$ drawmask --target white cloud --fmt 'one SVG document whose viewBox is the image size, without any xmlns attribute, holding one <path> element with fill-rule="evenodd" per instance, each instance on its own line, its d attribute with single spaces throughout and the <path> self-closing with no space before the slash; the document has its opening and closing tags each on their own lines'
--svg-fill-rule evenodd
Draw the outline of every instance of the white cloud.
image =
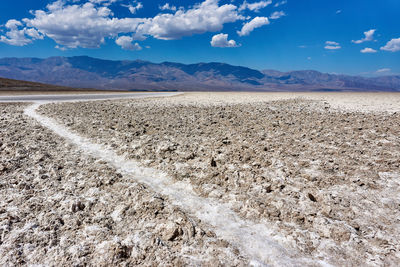
<svg viewBox="0 0 400 267">
<path fill-rule="evenodd" d="M 43 35 L 40 34 L 36 29 L 32 28 L 25 28 L 24 31 L 25 29 L 25 34 L 32 38 L 33 40 L 38 39 L 44 39 Z"/>
<path fill-rule="evenodd" d="M 50 3 L 45 7 L 50 11 L 61 9 L 65 4 L 65 0 L 57 0 L 57 1 Z"/>
<path fill-rule="evenodd" d="M 126 7 L 129 9 L 129 10 L 131 14 L 136 14 L 137 11 L 143 8 L 143 4 L 140 2 L 134 2 L 135 5 L 130 4 L 128 5 L 120 5 Z"/>
<path fill-rule="evenodd" d="M 11 29 L 16 29 L 20 26 L 24 26 L 23 25 L 20 21 L 13 19 L 10 20 L 9 19 L 5 25 L 6 28 Z"/>
<path fill-rule="evenodd" d="M 285 0 L 278 2 L 274 5 L 274 7 L 278 7 L 287 3 L 287 1 Z"/>
<path fill-rule="evenodd" d="M 28 44 L 32 43 L 32 40 L 41 39 L 43 39 L 43 37 L 36 29 L 24 27 L 25 28 L 20 29 L 23 25 L 20 21 L 12 19 L 8 21 L 7 22 L 5 26 L 8 30 L 8 31 L 5 36 L 0 36 L 0 42 L 2 42 L 10 45 L 19 46 L 24 46 Z"/>
<path fill-rule="evenodd" d="M 336 50 L 341 49 L 341 47 L 339 43 L 332 41 L 327 41 L 325 42 L 326 46 L 324 48 L 328 50 Z"/>
<path fill-rule="evenodd" d="M 400 51 L 400 38 L 396 38 L 398 39 L 393 39 L 389 41 L 386 45 L 380 48 L 382 50 L 386 51 L 395 52 Z"/>
<path fill-rule="evenodd" d="M 378 52 L 374 49 L 370 48 L 365 48 L 360 51 L 362 53 L 374 53 Z"/>
<path fill-rule="evenodd" d="M 214 35 L 212 38 L 211 42 L 211 46 L 215 47 L 219 47 L 223 48 L 228 47 L 238 47 L 238 46 L 235 40 L 228 40 L 228 34 L 219 33 L 221 34 Z"/>
<path fill-rule="evenodd" d="M 65 51 L 69 49 L 68 48 L 57 45 L 56 44 L 55 48 L 61 50 L 61 51 Z"/>
<path fill-rule="evenodd" d="M 329 45 L 335 45 L 335 46 L 339 45 L 339 43 L 332 41 L 326 41 L 326 44 Z"/>
<path fill-rule="evenodd" d="M 341 14 L 342 12 L 342 10 L 338 10 L 337 9 L 336 14 Z"/>
<path fill-rule="evenodd" d="M 133 38 L 129 36 L 122 36 L 118 38 L 117 37 L 116 42 L 115 40 L 116 44 L 122 47 L 122 49 L 129 50 L 142 50 L 142 47 L 137 43 L 131 43 L 133 42 Z"/>
<path fill-rule="evenodd" d="M 35 18 L 23 20 L 28 27 L 33 27 L 43 34 L 52 39 L 58 44 L 70 48 L 82 47 L 85 48 L 95 48 L 100 46 L 104 41 L 104 37 L 116 37 L 118 33 L 126 33 L 133 32 L 139 23 L 143 23 L 144 19 L 132 18 L 124 18 L 120 19 L 111 17 L 112 13 L 109 8 L 102 6 L 97 7 L 92 3 L 86 3 L 82 5 L 59 5 L 51 10 L 47 11 L 38 10 L 33 12 Z"/>
<path fill-rule="evenodd" d="M 129 17 L 121 18 L 115 17 L 108 5 L 119 0 L 93 0 L 84 2 L 72 0 L 58 0 L 49 4 L 45 10 L 32 11 L 33 18 L 26 18 L 13 28 L 6 28 L 7 32 L 1 37 L 0 41 L 15 45 L 24 45 L 31 43 L 34 38 L 39 39 L 45 36 L 54 40 L 59 47 L 72 48 L 82 47 L 87 48 L 96 48 L 105 42 L 106 37 L 114 39 L 121 35 L 130 34 L 134 40 L 143 40 L 149 37 L 166 40 L 178 39 L 182 37 L 209 32 L 221 31 L 226 23 L 232 23 L 245 18 L 239 14 L 237 7 L 232 4 L 219 5 L 219 0 L 206 0 L 187 9 L 180 9 L 173 13 L 164 13 L 148 18 L 135 18 Z M 135 12 L 140 6 L 138 2 L 134 2 Z M 16 22 L 11 21 L 9 26 Z"/>
<path fill-rule="evenodd" d="M 273 12 L 270 16 L 269 19 L 278 19 L 284 16 L 286 16 L 286 13 L 282 11 L 277 11 Z"/>
<path fill-rule="evenodd" d="M 249 22 L 245 23 L 240 31 L 237 31 L 238 35 L 241 36 L 245 36 L 249 35 L 255 28 L 263 27 L 262 26 L 270 24 L 268 18 L 264 17 L 255 17 L 254 19 Z"/>
<path fill-rule="evenodd" d="M 159 9 L 162 10 L 168 10 L 175 11 L 177 10 L 176 6 L 171 5 L 168 3 L 164 4 L 163 6 L 159 6 Z"/>
<path fill-rule="evenodd" d="M 24 46 L 28 44 L 32 43 L 32 40 L 26 37 L 24 31 L 25 30 L 11 30 L 5 34 L 7 35 L 5 36 L 0 36 L 0 42 L 2 42 L 10 45 L 19 46 Z"/>
<path fill-rule="evenodd" d="M 103 6 L 108 6 L 120 0 L 89 0 L 89 2 L 96 4 L 105 5 Z M 72 2 L 79 2 L 79 0 L 75 0 Z M 59 0 L 61 1 L 63 0 Z"/>
<path fill-rule="evenodd" d="M 391 69 L 389 68 L 381 68 L 383 69 L 379 69 L 375 72 L 378 73 L 386 73 L 391 72 Z"/>
<path fill-rule="evenodd" d="M 239 11 L 242 11 L 247 9 L 255 12 L 259 12 L 259 10 L 266 7 L 272 3 L 272 0 L 266 0 L 253 3 L 250 4 L 245 0 L 239 8 Z"/>
<path fill-rule="evenodd" d="M 327 45 L 326 44 L 325 49 L 330 50 L 336 50 L 341 49 L 341 46 L 335 46 Z"/>
<path fill-rule="evenodd" d="M 228 4 L 220 6 L 218 4 L 219 0 L 205 0 L 205 1 L 189 10 L 179 10 L 174 14 L 160 14 L 150 19 L 139 25 L 134 36 L 137 40 L 142 40 L 149 36 L 159 39 L 169 40 L 178 39 L 184 36 L 189 36 L 206 32 L 213 32 L 222 30 L 224 24 L 244 19 L 244 17 L 238 14 L 236 5 Z"/>
<path fill-rule="evenodd" d="M 363 39 L 357 40 L 352 40 L 353 43 L 358 44 L 368 41 L 372 41 L 373 40 L 373 36 L 376 31 L 376 29 L 371 29 L 371 30 L 364 32 L 365 37 Z"/>
</svg>

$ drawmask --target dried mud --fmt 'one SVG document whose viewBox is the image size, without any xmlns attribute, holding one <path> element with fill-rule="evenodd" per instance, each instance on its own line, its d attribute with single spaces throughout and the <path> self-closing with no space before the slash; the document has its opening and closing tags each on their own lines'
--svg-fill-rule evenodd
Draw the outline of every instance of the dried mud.
<svg viewBox="0 0 400 267">
<path fill-rule="evenodd" d="M 215 233 L 204 224 L 173 205 L 164 197 L 120 174 L 103 162 L 82 154 L 76 147 L 70 145 L 50 131 L 40 126 L 37 122 L 22 113 L 26 105 L 19 104 L 0 104 L 0 266 L 29 265 L 68 266 L 108 266 L 112 265 L 129 266 L 135 265 L 146 266 L 175 266 L 190 265 L 221 266 L 230 265 L 241 266 L 248 265 L 248 260 L 239 254 L 238 249 L 216 237 Z"/>
<path fill-rule="evenodd" d="M 362 265 L 397 266 L 400 262 L 400 114 L 396 112 L 399 97 L 353 95 L 283 94 L 204 94 L 188 94 L 169 98 L 53 104 L 42 106 L 41 112 L 52 117 L 82 135 L 109 146 L 122 155 L 140 161 L 143 165 L 163 170 L 176 179 L 189 182 L 201 196 L 214 198 L 227 203 L 244 218 L 259 222 L 274 223 L 274 229 L 286 238 L 283 243 L 291 244 L 303 254 L 336 265 L 358 266 Z M 231 258 L 225 260 L 234 265 Z"/>
</svg>

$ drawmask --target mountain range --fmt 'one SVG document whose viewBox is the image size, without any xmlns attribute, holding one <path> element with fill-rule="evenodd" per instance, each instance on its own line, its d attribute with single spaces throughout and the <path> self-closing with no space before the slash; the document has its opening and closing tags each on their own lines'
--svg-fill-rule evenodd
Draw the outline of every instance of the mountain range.
<svg viewBox="0 0 400 267">
<path fill-rule="evenodd" d="M 245 67 L 213 62 L 209 63 L 185 64 L 169 62 L 155 63 L 139 60 L 131 61 L 127 60 L 117 61 L 100 59 L 84 56 L 75 57 L 52 57 L 44 59 L 34 58 L 0 58 L 0 77 L 73 87 L 115 90 L 144 90 L 211 91 L 400 91 L 400 76 L 385 76 L 369 78 L 354 76 L 329 74 L 311 70 L 284 72 L 273 70 L 257 70 Z"/>
</svg>

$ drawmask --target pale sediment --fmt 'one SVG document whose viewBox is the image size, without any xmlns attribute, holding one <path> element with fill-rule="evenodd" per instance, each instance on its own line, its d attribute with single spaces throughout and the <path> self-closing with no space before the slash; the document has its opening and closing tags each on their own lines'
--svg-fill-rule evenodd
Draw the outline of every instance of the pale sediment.
<svg viewBox="0 0 400 267">
<path fill-rule="evenodd" d="M 396 265 L 400 260 L 400 186 L 399 170 L 400 166 L 400 115 L 396 111 L 397 98 L 393 100 L 380 100 L 375 97 L 369 98 L 371 103 L 362 102 L 363 96 L 357 94 L 358 99 L 344 96 L 327 97 L 290 94 L 272 94 L 267 97 L 260 94 L 249 95 L 207 94 L 188 94 L 182 96 L 160 99 L 108 101 L 92 103 L 72 103 L 45 105 L 42 111 L 78 133 L 112 148 L 122 156 L 140 161 L 144 165 L 165 171 L 176 180 L 190 183 L 198 194 L 230 205 L 244 219 L 273 225 L 278 237 L 283 237 L 282 244 L 299 250 L 303 255 L 326 261 L 336 265 Z"/>
<path fill-rule="evenodd" d="M 73 144 L 83 153 L 103 161 L 116 169 L 116 171 L 124 176 L 142 184 L 159 193 L 173 204 L 205 223 L 217 234 L 217 237 L 229 242 L 230 244 L 239 249 L 241 254 L 249 258 L 252 264 L 260 265 L 264 264 L 282 266 L 313 265 L 320 264 L 321 261 L 304 258 L 303 256 L 296 251 L 288 250 L 275 241 L 277 233 L 272 233 L 270 225 L 255 223 L 251 221 L 242 219 L 227 205 L 208 197 L 201 197 L 193 191 L 191 184 L 186 182 L 178 182 L 173 180 L 169 177 L 155 169 L 140 167 L 138 162 L 134 160 L 128 160 L 122 156 L 117 155 L 113 150 L 100 144 L 94 144 L 88 139 L 80 136 L 72 132 L 65 127 L 57 123 L 52 119 L 37 113 L 36 110 L 42 104 L 38 103 L 25 108 L 24 113 L 33 118 L 46 128 Z"/>
<path fill-rule="evenodd" d="M 122 174 L 105 162 L 83 154 L 79 148 L 73 146 L 24 114 L 25 105 L 15 104 L 0 104 L 0 266 L 23 265 L 46 265 L 53 266 L 72 265 L 76 266 L 89 265 L 99 266 L 120 265 L 159 265 L 168 266 L 191 265 L 232 265 L 241 266 L 248 265 L 248 260 L 241 255 L 236 247 L 221 239 L 206 225 L 171 203 L 168 199 L 143 185 Z"/>
</svg>

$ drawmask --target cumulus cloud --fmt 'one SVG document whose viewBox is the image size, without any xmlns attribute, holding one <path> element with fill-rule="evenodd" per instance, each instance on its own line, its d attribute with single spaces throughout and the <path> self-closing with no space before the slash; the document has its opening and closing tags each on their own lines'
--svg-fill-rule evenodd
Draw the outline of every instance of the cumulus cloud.
<svg viewBox="0 0 400 267">
<path fill-rule="evenodd" d="M 239 36 L 246 36 L 250 34 L 254 29 L 270 24 L 270 23 L 267 17 L 255 17 L 255 18 L 248 22 L 244 24 L 241 30 L 237 32 Z"/>
<path fill-rule="evenodd" d="M 123 48 L 121 49 L 130 50 L 142 50 L 142 47 L 137 43 L 133 43 L 133 38 L 129 36 L 120 36 L 122 37 L 118 37 L 115 42 L 117 42 L 115 43 Z"/>
<path fill-rule="evenodd" d="M 362 53 L 374 53 L 378 52 L 374 49 L 370 48 L 365 48 L 360 51 Z"/>
<path fill-rule="evenodd" d="M 239 11 L 242 11 L 247 9 L 255 12 L 259 12 L 260 10 L 261 9 L 266 7 L 272 3 L 272 0 L 266 0 L 253 3 L 249 3 L 245 0 L 241 6 L 239 7 Z"/>
<path fill-rule="evenodd" d="M 363 39 L 357 40 L 352 40 L 353 43 L 358 44 L 369 41 L 372 41 L 373 40 L 373 36 L 376 31 L 376 29 L 371 29 L 371 30 L 364 32 L 365 37 Z"/>
<path fill-rule="evenodd" d="M 64 51 L 68 50 L 68 48 L 57 45 L 54 47 L 59 50 Z"/>
<path fill-rule="evenodd" d="M 120 0 L 92 0 L 88 1 L 70 0 L 57 0 L 47 5 L 46 9 L 42 10 L 31 11 L 33 18 L 26 18 L 19 22 L 11 21 L 6 29 L 6 33 L 1 37 L 0 41 L 14 45 L 25 45 L 31 43 L 35 39 L 41 39 L 45 36 L 54 40 L 59 48 L 96 48 L 105 42 L 106 38 L 116 39 L 122 35 L 128 35 L 135 40 L 144 40 L 149 37 L 166 40 L 178 39 L 182 37 L 209 32 L 216 32 L 221 31 L 226 23 L 231 23 L 246 19 L 239 12 L 237 6 L 230 4 L 219 4 L 219 0 L 206 0 L 187 9 L 180 9 L 171 13 L 161 13 L 154 17 L 144 18 L 125 17 L 117 18 L 108 6 Z M 241 34 L 248 35 L 253 29 L 269 23 L 268 19 L 258 17 L 244 25 Z M 143 5 L 134 0 L 131 12 L 135 13 Z M 261 1 L 247 5 L 250 10 L 259 10 Z M 173 9 L 172 5 L 162 7 Z M 262 1 L 265 5 L 271 1 Z"/>
<path fill-rule="evenodd" d="M 146 19 L 130 18 L 126 18 L 120 19 L 111 17 L 113 12 L 107 7 L 101 6 L 97 7 L 92 3 L 86 3 L 82 5 L 59 5 L 47 11 L 39 10 L 33 12 L 34 19 L 23 19 L 27 26 L 37 29 L 41 33 L 54 40 L 58 44 L 70 48 L 82 47 L 85 48 L 94 48 L 98 47 L 103 43 L 105 37 L 114 37 L 119 33 L 126 33 L 133 32 L 139 23 L 141 23 Z"/>
<path fill-rule="evenodd" d="M 287 3 L 287 1 L 285 0 L 278 2 L 274 5 L 274 7 L 278 7 Z"/>
<path fill-rule="evenodd" d="M 228 47 L 237 47 L 239 46 L 236 42 L 235 40 L 228 40 L 228 34 L 227 34 L 219 33 L 221 34 L 214 35 L 212 38 L 211 42 L 211 46 L 215 47 L 219 47 L 223 48 Z"/>
<path fill-rule="evenodd" d="M 16 29 L 20 26 L 24 26 L 23 25 L 20 21 L 13 19 L 10 20 L 9 19 L 5 25 L 6 28 L 11 29 Z"/>
<path fill-rule="evenodd" d="M 127 5 L 121 5 L 128 8 L 131 14 L 136 14 L 137 11 L 143 8 L 143 4 L 140 2 L 134 2 L 134 5 L 131 4 Z"/>
<path fill-rule="evenodd" d="M 106 6 L 108 6 L 120 0 L 89 0 L 89 2 L 96 4 L 100 4 Z M 73 2 L 79 2 L 79 0 L 73 0 Z"/>
<path fill-rule="evenodd" d="M 57 1 L 47 4 L 46 8 L 50 11 L 57 10 L 61 8 L 65 5 L 65 0 L 57 0 Z"/>
<path fill-rule="evenodd" d="M 380 48 L 382 50 L 386 51 L 395 52 L 400 51 L 400 38 L 396 38 L 398 39 L 393 39 L 389 41 L 386 45 Z"/>
<path fill-rule="evenodd" d="M 332 41 L 327 41 L 325 42 L 326 46 L 324 48 L 328 50 L 336 50 L 341 49 L 341 47 L 339 43 Z"/>
<path fill-rule="evenodd" d="M 23 25 L 20 21 L 12 19 L 8 21 L 7 22 L 5 26 L 8 31 L 5 36 L 0 36 L 0 42 L 2 42 L 10 45 L 19 46 L 24 46 L 28 44 L 32 43 L 32 40 L 41 39 L 43 39 L 43 37 L 36 29 L 32 28 L 22 27 Z"/>
<path fill-rule="evenodd" d="M 134 36 L 137 40 L 142 40 L 149 36 L 159 39 L 169 40 L 178 39 L 184 36 L 189 36 L 206 32 L 211 32 L 220 31 L 223 27 L 224 24 L 244 19 L 244 17 L 237 13 L 237 6 L 230 4 L 218 5 L 219 0 L 205 0 L 205 1 L 189 10 L 179 10 L 174 14 L 160 14 L 150 19 L 139 25 Z"/>
<path fill-rule="evenodd" d="M 175 11 L 177 10 L 176 6 L 171 5 L 168 3 L 164 4 L 163 6 L 159 6 L 159 9 L 162 10 L 168 10 Z"/>
<path fill-rule="evenodd" d="M 286 13 L 282 11 L 277 11 L 273 12 L 270 16 L 269 19 L 278 19 L 284 16 L 286 16 Z"/>
</svg>

